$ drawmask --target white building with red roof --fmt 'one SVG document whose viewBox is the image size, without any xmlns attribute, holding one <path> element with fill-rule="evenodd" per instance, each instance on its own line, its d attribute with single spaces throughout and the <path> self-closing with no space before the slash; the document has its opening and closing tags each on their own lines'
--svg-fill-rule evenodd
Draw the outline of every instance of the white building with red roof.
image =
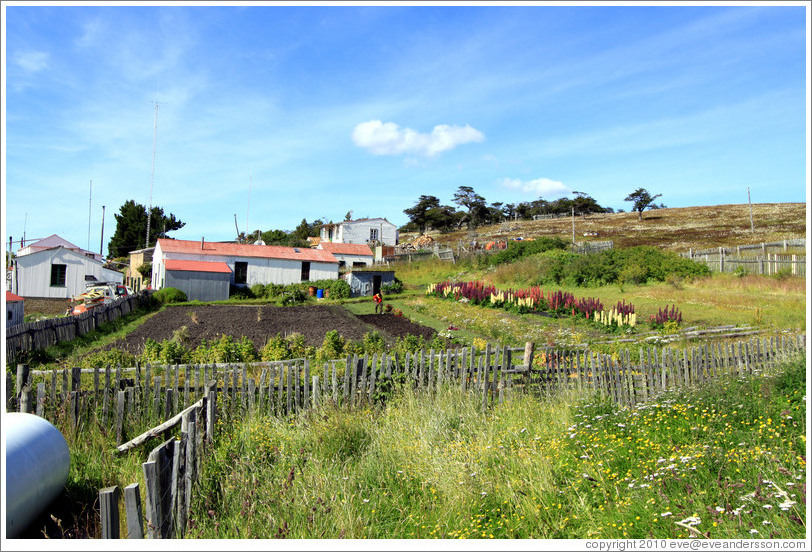
<svg viewBox="0 0 812 552">
<path fill-rule="evenodd" d="M 299 282 L 338 278 L 338 260 L 328 251 L 318 249 L 231 243 L 184 240 L 159 239 L 155 247 L 152 263 L 152 287 L 156 290 L 167 287 L 177 288 L 185 292 L 188 299 L 205 301 L 227 299 L 231 285 L 250 287 L 255 284 L 276 284 L 285 285 Z"/>
<path fill-rule="evenodd" d="M 330 252 L 339 261 L 339 269 L 348 268 L 354 268 L 370 266 L 374 263 L 374 254 L 368 245 L 362 244 L 326 243 L 319 243 L 316 248 Z"/>
<path fill-rule="evenodd" d="M 5 293 L 5 299 L 7 315 L 7 319 L 6 323 L 7 327 L 16 325 L 24 322 L 24 298 L 17 295 L 11 292 L 7 291 Z"/>
</svg>

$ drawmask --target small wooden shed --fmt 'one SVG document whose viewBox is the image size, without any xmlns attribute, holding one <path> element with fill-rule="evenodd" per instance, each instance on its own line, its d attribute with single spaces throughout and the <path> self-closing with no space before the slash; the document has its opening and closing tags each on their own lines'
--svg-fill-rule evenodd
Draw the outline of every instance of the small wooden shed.
<svg viewBox="0 0 812 552">
<path fill-rule="evenodd" d="M 6 303 L 7 319 L 6 323 L 7 327 L 23 323 L 24 321 L 24 298 L 6 290 Z"/>
<path fill-rule="evenodd" d="M 380 291 L 382 286 L 395 283 L 395 277 L 394 270 L 353 270 L 345 274 L 344 277 L 351 289 L 351 297 L 367 296 L 371 296 Z"/>
</svg>

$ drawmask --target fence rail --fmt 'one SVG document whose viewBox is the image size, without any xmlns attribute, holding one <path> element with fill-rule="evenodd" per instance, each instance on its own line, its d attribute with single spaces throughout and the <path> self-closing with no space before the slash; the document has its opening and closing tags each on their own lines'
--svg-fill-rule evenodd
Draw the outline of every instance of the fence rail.
<svg viewBox="0 0 812 552">
<path fill-rule="evenodd" d="M 29 371 L 27 365 L 18 365 L 16 386 L 7 373 L 7 409 L 35 413 L 76 431 L 87 423 L 116 433 L 117 454 L 125 453 L 158 438 L 162 440 L 143 465 L 146 486 L 144 507 L 147 528 L 145 532 L 137 484 L 124 489 L 128 537 L 171 538 L 184 535 L 191 494 L 203 449 L 217 438 L 215 428 L 218 417 L 230 422 L 251 415 L 296 416 L 327 403 L 353 407 L 383 401 L 396 386 L 408 386 L 428 394 L 449 385 L 480 398 L 483 411 L 521 393 L 545 396 L 573 389 L 604 395 L 619 404 L 633 406 L 668 390 L 699 385 L 724 376 L 745 376 L 774 368 L 782 360 L 805 349 L 805 335 L 778 335 L 745 341 L 708 343 L 684 349 L 642 346 L 608 355 L 586 350 L 538 349 L 531 342 L 520 348 L 488 345 L 483 352 L 473 347 L 442 350 L 423 350 L 401 356 L 388 354 L 354 355 L 312 367 L 307 359 L 261 363 L 117 367 L 86 371 L 79 368 L 47 371 Z M 115 487 L 100 490 L 105 537 L 118 537 L 120 492 Z M 180 425 L 180 438 L 172 436 Z"/>
<path fill-rule="evenodd" d="M 794 239 L 786 239 L 774 242 L 765 242 L 757 244 L 753 244 L 732 246 L 725 246 L 701 250 L 688 249 L 690 250 L 682 255 L 690 258 L 699 256 L 720 254 L 720 249 L 724 255 L 740 255 L 748 251 L 759 251 L 764 255 L 773 250 L 778 249 L 785 252 L 791 248 L 805 248 L 806 243 L 804 238 L 798 238 Z"/>
<path fill-rule="evenodd" d="M 793 276 L 806 277 L 806 257 L 799 255 L 766 254 L 748 258 L 744 257 L 729 256 L 722 252 L 718 251 L 714 254 L 706 254 L 699 256 L 695 254 L 691 258 L 686 254 L 682 256 L 705 264 L 713 271 L 732 273 L 742 271 L 749 274 L 764 275 L 773 275 L 787 272 Z"/>
<path fill-rule="evenodd" d="M 95 307 L 81 314 L 62 317 L 51 318 L 39 321 L 14 325 L 6 328 L 6 340 L 7 362 L 15 363 L 22 353 L 46 348 L 61 342 L 72 340 L 98 328 L 101 324 L 115 320 L 131 312 L 145 303 L 149 300 L 149 295 L 146 291 L 130 296 L 119 298 L 108 304 Z"/>
</svg>

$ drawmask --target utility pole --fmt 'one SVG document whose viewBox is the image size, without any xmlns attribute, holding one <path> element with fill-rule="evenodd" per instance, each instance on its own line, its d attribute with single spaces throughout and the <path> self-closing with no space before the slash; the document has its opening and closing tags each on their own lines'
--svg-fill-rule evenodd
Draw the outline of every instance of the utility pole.
<svg viewBox="0 0 812 552">
<path fill-rule="evenodd" d="M 92 201 L 92 179 L 90 180 L 89 197 L 89 203 L 88 226 L 88 243 L 87 248 L 89 252 L 90 250 L 91 228 Z"/>
<path fill-rule="evenodd" d="M 153 102 L 155 111 L 154 122 L 153 147 L 151 175 L 150 185 L 149 204 L 147 210 L 147 226 L 145 244 L 145 248 L 149 247 L 150 228 L 154 181 L 155 164 L 157 143 L 158 106 L 157 97 L 156 95 L 156 100 Z"/>
<path fill-rule="evenodd" d="M 575 238 L 575 227 L 574 210 L 574 206 L 572 206 L 572 243 L 574 244 L 576 243 Z"/>
<path fill-rule="evenodd" d="M 750 195 L 750 189 L 748 185 L 748 200 L 750 217 L 751 233 L 754 233 L 753 215 L 752 210 L 752 205 Z"/>
<path fill-rule="evenodd" d="M 103 241 L 104 223 L 104 219 L 105 207 L 103 204 L 102 209 L 102 222 L 101 226 L 100 247 L 100 254 L 103 258 Z"/>
</svg>

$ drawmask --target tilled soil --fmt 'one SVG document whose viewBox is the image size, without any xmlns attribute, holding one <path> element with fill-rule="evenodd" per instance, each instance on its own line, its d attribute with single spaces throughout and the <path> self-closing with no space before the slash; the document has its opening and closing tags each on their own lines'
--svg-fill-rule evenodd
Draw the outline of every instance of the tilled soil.
<svg viewBox="0 0 812 552">
<path fill-rule="evenodd" d="M 393 337 L 401 337 L 408 334 L 421 336 L 428 341 L 436 334 L 435 330 L 415 323 L 403 317 L 397 317 L 390 313 L 382 314 L 357 315 L 357 318 L 366 323 L 374 326 L 378 330 Z"/>
<path fill-rule="evenodd" d="M 175 332 L 183 332 L 186 346 L 194 349 L 204 340 L 218 339 L 222 335 L 231 335 L 237 340 L 244 336 L 251 340 L 258 349 L 263 347 L 269 338 L 279 333 L 284 336 L 300 332 L 304 337 L 307 345 L 319 347 L 322 343 L 326 332 L 336 329 L 343 338 L 350 340 L 361 340 L 366 332 L 377 330 L 391 340 L 407 334 L 422 335 L 429 340 L 435 331 L 413 323 L 406 319 L 389 314 L 355 316 L 339 306 L 295 306 L 289 307 L 238 305 L 171 306 L 156 314 L 124 338 L 110 346 L 138 355 L 149 337 L 158 342 L 174 338 Z"/>
</svg>

